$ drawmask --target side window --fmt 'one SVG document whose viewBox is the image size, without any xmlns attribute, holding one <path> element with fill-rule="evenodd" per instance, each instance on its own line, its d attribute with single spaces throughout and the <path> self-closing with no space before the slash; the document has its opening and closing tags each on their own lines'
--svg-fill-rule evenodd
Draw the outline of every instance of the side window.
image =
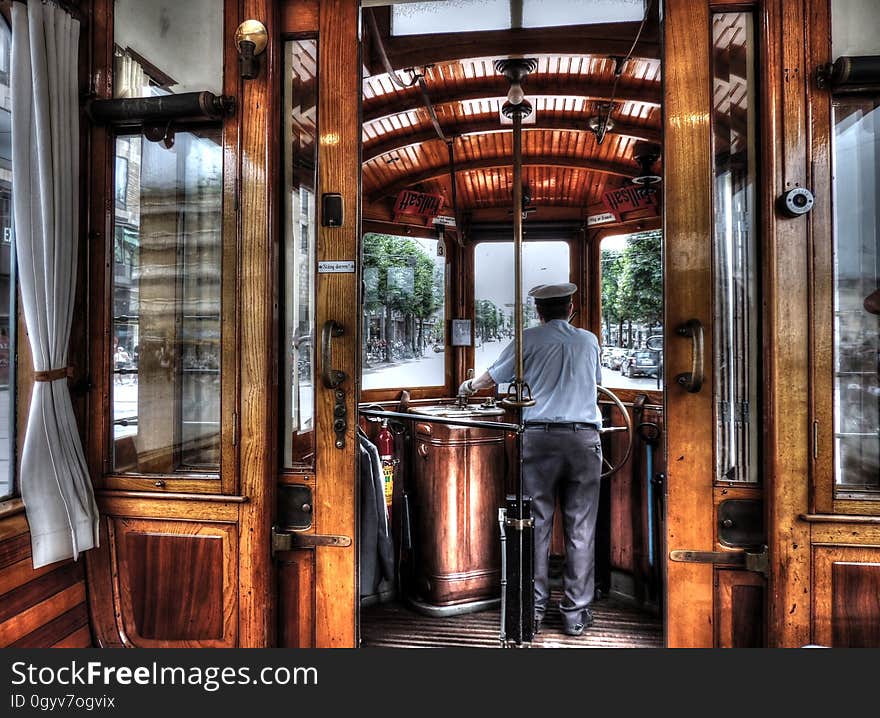
<svg viewBox="0 0 880 718">
<path fill-rule="evenodd" d="M 11 30 L 4 20 L 0 20 L 0 129 L 0 154 L 0 225 L 2 232 L 0 239 L 0 500 L 15 494 L 15 350 L 16 304 L 15 258 L 12 205 L 11 135 L 9 129 L 11 124 L 9 77 L 11 45 Z"/>
<path fill-rule="evenodd" d="M 363 237 L 364 292 L 362 386 L 364 390 L 376 389 L 438 387 L 446 384 L 446 265 L 444 257 L 439 254 L 439 240 L 369 233 Z"/>
<path fill-rule="evenodd" d="M 662 365 L 662 352 L 653 348 L 655 344 L 662 345 L 662 341 L 650 337 L 662 337 L 662 236 L 660 230 L 635 234 L 610 236 L 603 239 L 600 244 L 602 325 L 600 341 L 602 348 L 603 384 L 610 388 L 657 389 L 661 387 Z"/>
</svg>

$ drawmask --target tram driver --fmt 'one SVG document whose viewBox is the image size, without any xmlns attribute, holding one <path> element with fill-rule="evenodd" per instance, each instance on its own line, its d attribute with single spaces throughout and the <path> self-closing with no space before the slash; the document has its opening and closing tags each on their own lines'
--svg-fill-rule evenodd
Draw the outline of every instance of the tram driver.
<svg viewBox="0 0 880 718">
<path fill-rule="evenodd" d="M 558 495 L 564 521 L 565 555 L 564 596 L 559 606 L 565 633 L 576 637 L 594 622 L 591 607 L 595 591 L 595 532 L 598 507 L 602 460 L 600 437 L 601 418 L 597 397 L 597 385 L 601 384 L 600 348 L 597 337 L 591 332 L 572 326 L 569 322 L 573 309 L 572 296 L 578 288 L 572 283 L 536 286 L 528 292 L 535 302 L 541 325 L 523 331 L 524 380 L 529 386 L 536 405 L 524 408 L 523 464 L 522 469 L 525 494 L 531 497 L 535 528 L 535 627 L 538 632 L 549 603 L 549 556 L 554 512 Z M 459 395 L 469 396 L 478 391 L 515 379 L 515 347 L 512 342 L 484 374 L 461 384 Z"/>
</svg>

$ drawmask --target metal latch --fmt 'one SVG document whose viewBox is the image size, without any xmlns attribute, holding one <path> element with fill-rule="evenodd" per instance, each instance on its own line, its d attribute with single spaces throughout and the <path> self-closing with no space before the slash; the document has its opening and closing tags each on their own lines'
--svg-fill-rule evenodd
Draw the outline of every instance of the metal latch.
<svg viewBox="0 0 880 718">
<path fill-rule="evenodd" d="M 758 573 L 766 577 L 769 575 L 769 554 L 766 544 L 759 552 L 749 551 L 728 551 L 722 552 L 679 550 L 670 551 L 669 559 L 676 562 L 699 563 L 708 563 L 718 566 L 736 568 Z"/>
<path fill-rule="evenodd" d="M 349 536 L 314 534 L 292 531 L 286 531 L 274 525 L 271 532 L 272 538 L 272 551 L 273 555 L 278 552 L 289 551 L 305 548 L 322 547 L 348 547 L 352 545 L 352 540 Z"/>
</svg>

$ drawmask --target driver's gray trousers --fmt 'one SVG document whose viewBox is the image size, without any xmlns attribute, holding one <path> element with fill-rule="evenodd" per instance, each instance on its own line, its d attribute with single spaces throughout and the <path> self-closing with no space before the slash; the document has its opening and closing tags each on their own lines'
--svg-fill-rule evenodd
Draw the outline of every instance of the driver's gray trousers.
<svg viewBox="0 0 880 718">
<path fill-rule="evenodd" d="M 523 437 L 523 468 L 524 494 L 532 498 L 532 512 L 535 522 L 535 613 L 541 616 L 547 609 L 550 595 L 549 578 L 549 554 L 557 495 L 562 514 L 565 544 L 564 595 L 559 607 L 565 626 L 581 623 L 583 611 L 592 603 L 595 589 L 595 534 L 602 466 L 602 453 L 599 431 L 587 424 L 527 424 Z"/>
</svg>

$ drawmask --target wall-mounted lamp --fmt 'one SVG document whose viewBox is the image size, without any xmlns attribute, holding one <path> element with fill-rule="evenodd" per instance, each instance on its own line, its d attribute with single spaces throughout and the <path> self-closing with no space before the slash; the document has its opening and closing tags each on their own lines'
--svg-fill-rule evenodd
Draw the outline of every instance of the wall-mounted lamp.
<svg viewBox="0 0 880 718">
<path fill-rule="evenodd" d="M 268 41 L 268 33 L 262 22 L 249 19 L 240 24 L 236 31 L 235 41 L 239 51 L 239 67 L 241 79 L 256 79 L 260 71 L 260 62 L 258 57 L 266 48 Z"/>
</svg>

